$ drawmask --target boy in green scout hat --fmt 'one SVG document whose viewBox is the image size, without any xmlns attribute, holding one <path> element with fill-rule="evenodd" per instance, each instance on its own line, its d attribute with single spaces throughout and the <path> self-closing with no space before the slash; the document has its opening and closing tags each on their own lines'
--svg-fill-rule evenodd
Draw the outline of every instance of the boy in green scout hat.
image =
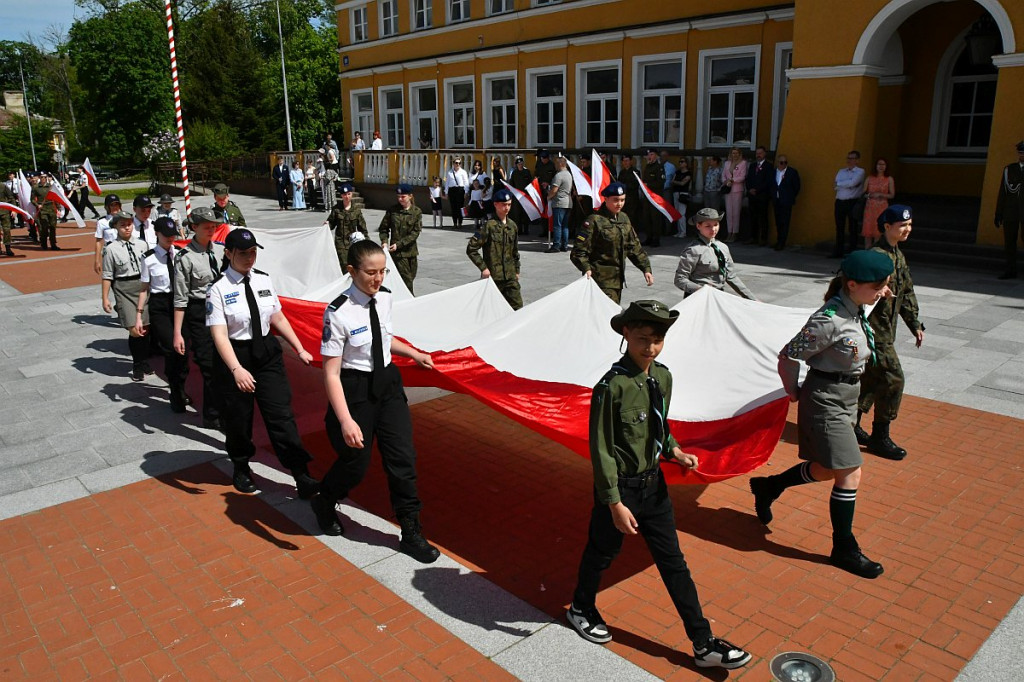
<svg viewBox="0 0 1024 682">
<path fill-rule="evenodd" d="M 632 303 L 628 309 L 611 318 L 611 327 L 625 339 L 626 351 L 593 389 L 590 417 L 590 454 L 594 472 L 595 500 L 589 530 L 589 538 L 580 563 L 577 586 L 567 616 L 568 622 L 585 640 L 606 644 L 612 637 L 595 604 L 602 574 L 621 550 L 624 535 L 643 535 L 693 646 L 694 661 L 698 667 L 739 668 L 751 660 L 750 654 L 729 642 L 714 637 L 700 605 L 695 585 L 679 546 L 672 503 L 660 467 L 660 458 L 674 461 L 687 469 L 695 469 L 699 462 L 694 455 L 683 453 L 668 429 L 667 416 L 672 390 L 672 378 L 668 368 L 655 361 L 664 346 L 666 332 L 680 314 L 659 301 L 647 300 Z"/>
</svg>

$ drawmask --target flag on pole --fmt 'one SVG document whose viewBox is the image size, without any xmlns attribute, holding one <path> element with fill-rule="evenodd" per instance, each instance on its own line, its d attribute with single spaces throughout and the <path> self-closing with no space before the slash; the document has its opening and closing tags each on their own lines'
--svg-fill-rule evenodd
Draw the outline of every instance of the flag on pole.
<svg viewBox="0 0 1024 682">
<path fill-rule="evenodd" d="M 524 210 L 530 221 L 540 220 L 542 216 L 542 212 L 534 203 L 528 194 L 506 183 L 505 187 L 517 200 Z"/>
<path fill-rule="evenodd" d="M 674 207 L 658 194 L 651 191 L 634 170 L 634 175 L 637 177 L 641 191 L 657 210 L 663 214 L 670 223 L 675 223 L 683 217 Z"/>
<path fill-rule="evenodd" d="M 100 196 L 103 192 L 99 184 L 88 157 L 84 161 L 83 166 L 87 179 L 88 186 L 92 192 Z"/>
<path fill-rule="evenodd" d="M 86 226 L 85 222 L 74 205 L 66 196 L 58 181 L 54 179 L 49 186 L 49 193 L 45 196 L 44 201 L 53 201 L 66 207 L 74 219 L 78 227 L 82 228 Z"/>
<path fill-rule="evenodd" d="M 34 218 L 36 210 L 31 200 L 32 186 L 24 175 L 21 169 L 19 169 L 16 184 L 15 191 L 18 197 L 19 202 L 25 211 L 32 213 L 28 218 L 34 222 Z"/>
<path fill-rule="evenodd" d="M 581 196 L 590 196 L 594 206 L 600 203 L 599 195 L 595 198 L 591 185 L 591 180 L 586 173 L 570 160 L 566 158 L 567 165 L 569 166 L 577 194 Z"/>
<path fill-rule="evenodd" d="M 524 189 L 540 212 L 540 217 L 545 218 L 549 216 L 548 206 L 542 195 L 539 182 L 535 177 L 529 186 Z"/>
<path fill-rule="evenodd" d="M 591 184 L 593 191 L 593 203 L 596 208 L 602 201 L 601 192 L 612 182 L 613 178 L 610 170 L 601 158 L 596 149 L 592 149 L 591 176 Z"/>
<path fill-rule="evenodd" d="M 33 221 L 33 217 L 26 211 L 15 205 L 8 203 L 4 202 L 0 202 L 0 210 L 5 210 L 20 214 L 30 221 Z"/>
</svg>

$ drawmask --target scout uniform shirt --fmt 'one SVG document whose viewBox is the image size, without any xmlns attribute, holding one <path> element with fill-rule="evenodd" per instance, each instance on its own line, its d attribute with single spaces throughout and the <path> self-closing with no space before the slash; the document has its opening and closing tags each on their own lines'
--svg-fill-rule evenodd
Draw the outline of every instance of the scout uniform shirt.
<svg viewBox="0 0 1024 682">
<path fill-rule="evenodd" d="M 520 257 L 517 237 L 518 229 L 515 223 L 508 218 L 504 224 L 495 219 L 487 221 L 480 230 L 473 235 L 467 245 L 466 252 L 470 259 L 480 270 L 489 269 L 491 278 L 498 282 L 515 281 L 520 271 Z M 483 256 L 479 253 L 483 248 Z"/>
<path fill-rule="evenodd" d="M 327 307 L 324 314 L 321 349 L 322 357 L 342 357 L 342 369 L 350 369 L 366 372 L 373 372 L 372 345 L 372 332 L 370 325 L 369 296 L 353 285 Z M 381 330 L 384 366 L 391 364 L 391 340 L 393 335 L 391 319 L 392 297 L 390 290 L 382 286 L 375 297 L 378 319 Z"/>
<path fill-rule="evenodd" d="M 628 356 L 624 355 L 605 375 L 593 389 L 589 425 L 590 454 L 593 468 L 597 500 L 604 505 L 621 501 L 618 486 L 619 476 L 630 477 L 650 471 L 658 466 L 658 452 L 671 452 L 678 444 L 668 429 L 667 417 L 672 391 L 672 377 L 667 367 L 654 361 L 645 375 Z M 651 390 L 648 385 L 648 377 L 655 379 L 663 397 L 663 405 L 652 408 Z M 655 434 L 660 430 L 662 438 L 659 449 Z M 659 430 L 657 423 L 659 417 L 663 421 Z"/>
<path fill-rule="evenodd" d="M 871 330 L 862 311 L 844 291 L 830 299 L 810 317 L 798 334 L 783 349 L 781 354 L 794 360 L 803 360 L 812 368 L 820 371 L 855 376 L 859 376 L 867 363 L 872 359 L 874 340 L 869 341 L 867 334 Z"/>
<path fill-rule="evenodd" d="M 909 269 L 904 256 L 898 245 L 892 245 L 883 237 L 881 241 L 874 249 L 885 253 L 893 260 L 894 272 L 890 280 L 889 288 L 893 293 L 893 297 L 880 299 L 870 314 L 869 319 L 875 338 L 876 345 L 890 345 L 894 343 L 897 323 L 897 315 L 901 316 L 913 334 L 925 328 L 918 318 L 919 309 Z"/>
<path fill-rule="evenodd" d="M 756 298 L 736 274 L 734 261 L 727 245 L 717 240 L 707 241 L 701 234 L 685 245 L 678 264 L 675 276 L 675 285 L 684 291 L 686 296 L 694 294 L 705 284 L 724 291 L 726 282 L 744 298 L 751 299 Z"/>
<path fill-rule="evenodd" d="M 342 204 L 338 203 L 333 208 L 328 218 L 329 227 L 334 231 L 334 242 L 339 261 L 343 271 L 348 264 L 347 257 L 348 250 L 351 245 L 351 235 L 357 231 L 368 237 L 365 220 L 360 209 L 352 205 L 347 211 Z"/>
<path fill-rule="evenodd" d="M 223 255 L 223 246 L 211 242 L 209 250 L 204 250 L 194 238 L 185 248 L 179 250 L 175 257 L 174 292 L 174 308 L 183 310 L 190 302 L 205 301 L 209 287 L 220 274 L 219 264 Z"/>
<path fill-rule="evenodd" d="M 651 273 L 651 266 L 647 255 L 641 247 L 624 210 L 613 217 L 603 205 L 598 212 L 590 216 L 578 233 L 570 259 L 582 272 L 591 271 L 592 277 L 599 287 L 621 289 L 625 281 L 624 268 L 627 258 L 645 273 Z"/>
<path fill-rule="evenodd" d="M 253 340 L 251 314 L 245 290 L 244 276 L 229 266 L 217 280 L 211 285 L 207 294 L 206 319 L 206 326 L 223 325 L 227 327 L 229 339 L 236 341 Z M 271 329 L 270 318 L 282 309 L 270 277 L 265 273 L 254 268 L 249 273 L 249 284 L 256 299 L 263 339 L 269 337 Z"/>
<path fill-rule="evenodd" d="M 173 245 L 168 251 L 158 245 L 153 249 L 146 251 L 143 255 L 141 270 L 141 281 L 149 284 L 150 294 L 159 294 L 172 293 L 171 269 L 173 269 L 174 257 L 178 250 Z"/>
<path fill-rule="evenodd" d="M 246 223 L 241 211 L 234 202 L 229 200 L 226 208 L 221 208 L 215 203 L 211 208 L 215 215 L 221 222 L 226 223 L 232 226 L 237 226 L 246 227 Z"/>
<path fill-rule="evenodd" d="M 114 281 L 140 280 L 142 259 L 148 247 L 145 243 L 133 237 L 131 242 L 118 239 L 106 245 L 102 252 L 102 279 Z"/>
<path fill-rule="evenodd" d="M 379 238 L 381 243 L 385 242 L 396 245 L 396 249 L 392 254 L 393 258 L 418 256 L 417 240 L 422 228 L 422 210 L 412 203 L 409 209 L 403 209 L 398 203 L 388 209 L 379 227 Z"/>
</svg>

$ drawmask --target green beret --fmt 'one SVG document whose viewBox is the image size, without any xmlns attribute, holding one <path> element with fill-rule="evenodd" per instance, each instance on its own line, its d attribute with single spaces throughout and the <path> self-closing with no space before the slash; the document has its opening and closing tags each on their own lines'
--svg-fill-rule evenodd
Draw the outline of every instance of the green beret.
<svg viewBox="0 0 1024 682">
<path fill-rule="evenodd" d="M 612 317 L 610 322 L 611 326 L 620 335 L 625 325 L 632 322 L 644 322 L 662 325 L 668 328 L 675 322 L 679 315 L 678 310 L 672 310 L 665 304 L 655 300 L 643 300 L 632 302 L 627 309 Z"/>
<path fill-rule="evenodd" d="M 882 282 L 894 272 L 894 266 L 892 260 L 886 253 L 872 249 L 854 251 L 844 258 L 840 267 L 841 273 L 849 279 L 859 282 Z"/>
</svg>

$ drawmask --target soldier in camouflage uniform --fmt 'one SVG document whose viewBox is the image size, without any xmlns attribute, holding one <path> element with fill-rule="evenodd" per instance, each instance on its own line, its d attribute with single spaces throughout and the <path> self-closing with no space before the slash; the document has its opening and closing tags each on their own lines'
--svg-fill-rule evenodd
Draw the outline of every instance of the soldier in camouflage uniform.
<svg viewBox="0 0 1024 682">
<path fill-rule="evenodd" d="M 7 210 L 0 210 L 0 231 L 2 231 L 2 242 L 4 250 L 6 256 L 11 257 L 15 255 L 11 248 L 11 231 L 13 224 L 13 215 L 11 211 Z M 0 202 L 8 203 L 13 205 L 17 205 L 17 200 L 11 189 L 4 183 L 0 183 Z"/>
<path fill-rule="evenodd" d="M 422 228 L 422 210 L 413 204 L 413 190 L 411 186 L 403 183 L 397 186 L 397 203 L 386 211 L 379 228 L 379 237 L 382 247 L 389 251 L 400 275 L 409 290 L 413 293 L 413 284 L 418 268 L 418 252 L 417 241 Z"/>
<path fill-rule="evenodd" d="M 340 189 L 340 195 L 341 201 L 334 206 L 325 222 L 334 232 L 334 239 L 337 256 L 343 272 L 345 272 L 348 264 L 348 251 L 353 233 L 358 232 L 362 233 L 364 237 L 368 236 L 366 223 L 360 208 L 352 206 L 353 186 L 349 183 L 344 183 Z"/>
<path fill-rule="evenodd" d="M 482 278 L 490 277 L 509 304 L 516 310 L 524 307 L 519 284 L 520 266 L 520 257 L 518 249 L 517 226 L 508 216 L 512 203 L 512 196 L 506 189 L 496 191 L 493 200 L 496 218 L 487 221 L 481 229 L 475 233 L 468 243 L 466 251 L 470 259 L 481 271 Z M 479 253 L 483 250 L 483 256 Z"/>
<path fill-rule="evenodd" d="M 660 238 L 665 229 L 665 218 L 646 197 L 641 197 L 640 204 L 641 225 L 646 237 L 642 245 L 656 247 L 660 247 Z M 665 170 L 656 149 L 646 149 L 646 164 L 643 171 L 642 179 L 652 193 L 661 194 L 665 184 Z"/>
<path fill-rule="evenodd" d="M 49 192 L 49 178 L 43 174 L 38 185 L 33 188 L 30 201 L 37 207 L 36 223 L 38 227 L 38 240 L 42 249 L 47 250 L 47 240 L 52 250 L 60 250 L 56 242 L 56 236 L 57 214 L 54 202 L 45 198 Z"/>
<path fill-rule="evenodd" d="M 571 262 L 586 276 L 594 279 L 595 283 L 616 303 L 620 303 L 621 291 L 625 281 L 625 262 L 627 258 L 643 271 L 648 286 L 652 286 L 654 281 L 648 256 L 643 250 L 628 218 L 623 210 L 626 199 L 626 188 L 622 183 L 616 182 L 608 185 L 602 192 L 605 204 L 584 223 L 578 233 L 570 258 Z"/>
<path fill-rule="evenodd" d="M 859 444 L 865 445 L 868 451 L 887 459 L 901 460 L 907 455 L 906 450 L 894 443 L 889 434 L 890 423 L 897 418 L 905 383 L 904 376 L 894 344 L 897 325 L 897 317 L 901 317 L 915 336 L 917 348 L 921 346 L 924 338 L 924 326 L 918 317 L 919 309 L 908 265 L 898 245 L 909 237 L 912 227 L 912 212 L 908 206 L 894 205 L 887 208 L 879 218 L 879 227 L 882 237 L 873 250 L 885 253 L 893 262 L 894 270 L 889 287 L 893 296 L 880 300 L 868 318 L 874 334 L 877 362 L 867 366 L 861 379 L 856 431 Z M 870 436 L 860 425 L 861 416 L 870 409 L 874 403 L 874 418 Z"/>
<path fill-rule="evenodd" d="M 229 195 L 229 187 L 222 183 L 219 183 L 213 187 L 215 203 L 211 208 L 214 212 L 215 216 L 222 222 L 234 227 L 246 227 L 246 222 L 241 211 L 235 203 L 230 200 Z"/>
</svg>

